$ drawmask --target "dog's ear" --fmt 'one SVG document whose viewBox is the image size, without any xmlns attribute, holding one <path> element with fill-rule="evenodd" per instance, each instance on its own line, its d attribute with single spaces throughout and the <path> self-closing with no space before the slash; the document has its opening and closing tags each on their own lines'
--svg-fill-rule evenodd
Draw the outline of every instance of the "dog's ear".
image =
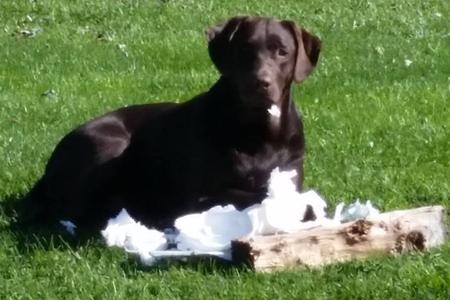
<svg viewBox="0 0 450 300">
<path fill-rule="evenodd" d="M 224 75 L 228 73 L 228 68 L 230 65 L 230 60 L 232 56 L 232 49 L 231 44 L 234 36 L 243 20 L 248 17 L 242 16 L 240 17 L 235 17 L 228 20 L 227 22 L 208 28 L 206 32 L 208 43 L 208 49 L 210 57 L 213 62 L 220 73 Z"/>
<path fill-rule="evenodd" d="M 293 35 L 296 41 L 297 47 L 297 54 L 295 63 L 294 78 L 295 82 L 300 82 L 306 79 L 308 76 L 314 69 L 318 61 L 321 48 L 321 42 L 319 38 L 308 32 L 302 28 L 299 28 L 294 22 L 290 21 L 282 21 L 286 24 Z"/>
</svg>

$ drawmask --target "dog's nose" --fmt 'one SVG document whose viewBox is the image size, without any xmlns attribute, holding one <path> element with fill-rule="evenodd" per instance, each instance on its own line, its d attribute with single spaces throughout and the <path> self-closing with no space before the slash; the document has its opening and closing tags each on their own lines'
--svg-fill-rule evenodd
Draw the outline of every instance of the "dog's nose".
<svg viewBox="0 0 450 300">
<path fill-rule="evenodd" d="M 264 89 L 268 89 L 271 83 L 271 81 L 269 77 L 267 76 L 263 76 L 265 77 L 261 77 L 256 80 L 256 86 L 259 88 Z"/>
</svg>

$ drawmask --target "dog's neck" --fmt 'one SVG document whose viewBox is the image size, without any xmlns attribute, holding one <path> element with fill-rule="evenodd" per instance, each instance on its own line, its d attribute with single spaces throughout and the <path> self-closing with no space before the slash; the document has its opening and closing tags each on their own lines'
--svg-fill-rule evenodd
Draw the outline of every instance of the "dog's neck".
<svg viewBox="0 0 450 300">
<path fill-rule="evenodd" d="M 269 116 L 270 130 L 273 136 L 277 137 L 280 139 L 282 139 L 288 125 L 287 123 L 289 120 L 288 114 L 289 115 L 292 108 L 291 85 L 289 84 L 283 91 L 279 101 L 273 102 L 267 112 Z"/>
<path fill-rule="evenodd" d="M 290 85 L 285 88 L 279 101 L 274 102 L 266 100 L 256 103 L 247 100 L 242 98 L 230 82 L 222 76 L 209 92 L 216 95 L 212 98 L 221 103 L 214 103 L 216 108 L 220 110 L 216 112 L 219 116 L 217 122 L 222 122 L 216 126 L 228 126 L 227 130 L 239 132 L 236 136 L 240 136 L 243 140 L 237 143 L 241 142 L 245 144 L 245 139 L 248 139 L 249 143 L 253 144 L 257 141 L 265 142 L 270 141 L 274 143 L 282 143 L 286 137 L 286 133 L 288 126 L 290 110 L 292 109 L 292 102 Z"/>
</svg>

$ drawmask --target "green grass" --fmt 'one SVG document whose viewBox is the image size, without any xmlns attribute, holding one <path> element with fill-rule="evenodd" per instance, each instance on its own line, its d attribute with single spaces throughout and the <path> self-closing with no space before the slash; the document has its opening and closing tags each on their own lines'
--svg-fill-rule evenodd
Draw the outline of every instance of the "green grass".
<svg viewBox="0 0 450 300">
<path fill-rule="evenodd" d="M 237 14 L 266 15 L 292 19 L 321 37 L 324 47 L 319 65 L 313 76 L 295 90 L 295 99 L 304 116 L 307 137 L 306 186 L 318 190 L 333 205 L 339 200 L 370 199 L 383 210 L 434 204 L 450 205 L 450 29 L 449 25 L 450 7 L 448 0 L 312 1 L 280 1 L 266 0 L 238 1 L 150 0 L 16 1 L 0 0 L 0 299 L 90 299 L 140 298 L 189 299 L 241 298 L 250 299 L 370 299 L 377 298 L 450 299 L 450 245 L 430 253 L 341 264 L 316 270 L 300 269 L 268 274 L 255 274 L 246 270 L 222 267 L 207 262 L 185 266 L 179 264 L 144 270 L 120 251 L 106 248 L 98 239 L 78 246 L 66 236 L 36 238 L 8 227 L 14 217 L 9 209 L 42 173 L 46 161 L 58 140 L 70 129 L 93 116 L 124 105 L 169 100 L 183 101 L 207 89 L 218 77 L 207 55 L 204 31 L 208 26 Z M 41 28 L 34 38 L 23 38 L 19 30 L 31 30 Z M 55 95 L 42 96 L 47 90 L 54 90 Z"/>
</svg>

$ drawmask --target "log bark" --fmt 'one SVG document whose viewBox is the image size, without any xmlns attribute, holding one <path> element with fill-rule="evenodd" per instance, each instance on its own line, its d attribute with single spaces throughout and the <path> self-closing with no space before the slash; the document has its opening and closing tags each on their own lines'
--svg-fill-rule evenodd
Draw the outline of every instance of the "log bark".
<svg viewBox="0 0 450 300">
<path fill-rule="evenodd" d="M 331 226 L 321 226 L 288 234 L 282 234 L 244 238 L 232 242 L 232 258 L 235 263 L 246 264 L 257 271 L 271 271 L 282 267 L 305 266 L 317 266 L 356 259 L 362 259 L 374 254 L 396 254 L 414 250 L 422 251 L 439 246 L 444 243 L 447 237 L 447 228 L 445 207 L 439 206 L 429 206 L 413 209 L 388 212 L 376 216 Z"/>
</svg>

